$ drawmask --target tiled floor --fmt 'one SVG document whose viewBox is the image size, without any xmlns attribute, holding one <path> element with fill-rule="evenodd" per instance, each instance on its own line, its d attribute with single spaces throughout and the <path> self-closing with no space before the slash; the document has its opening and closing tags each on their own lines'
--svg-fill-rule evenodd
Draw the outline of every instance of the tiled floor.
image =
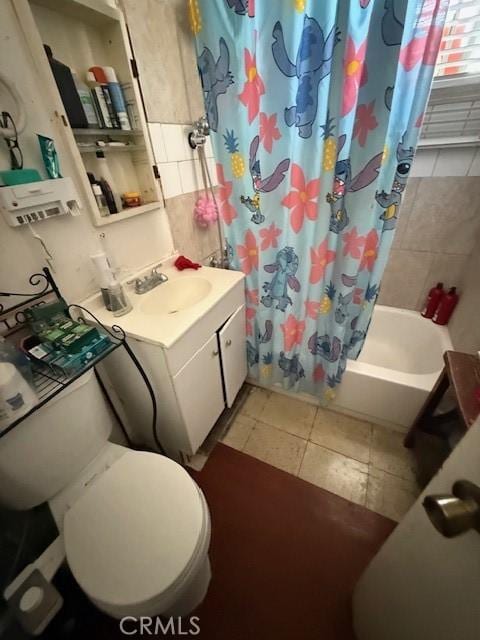
<svg viewBox="0 0 480 640">
<path fill-rule="evenodd" d="M 421 491 L 415 476 L 415 459 L 412 452 L 403 447 L 403 433 L 327 410 L 290 397 L 251 386 L 250 393 L 223 439 L 223 443 L 301 478 L 333 493 L 397 521 L 401 519 Z"/>
</svg>

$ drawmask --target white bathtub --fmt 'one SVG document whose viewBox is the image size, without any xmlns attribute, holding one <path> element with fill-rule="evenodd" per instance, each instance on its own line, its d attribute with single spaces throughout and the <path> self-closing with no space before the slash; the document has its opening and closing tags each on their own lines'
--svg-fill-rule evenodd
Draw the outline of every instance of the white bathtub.
<svg viewBox="0 0 480 640">
<path fill-rule="evenodd" d="M 349 360 L 342 382 L 338 388 L 336 398 L 331 407 L 378 423 L 399 426 L 406 428 L 410 426 L 437 379 L 443 366 L 443 352 L 453 348 L 447 328 L 435 324 L 430 320 L 424 318 L 417 312 L 378 305 L 375 308 L 364 348 L 356 361 Z"/>
</svg>

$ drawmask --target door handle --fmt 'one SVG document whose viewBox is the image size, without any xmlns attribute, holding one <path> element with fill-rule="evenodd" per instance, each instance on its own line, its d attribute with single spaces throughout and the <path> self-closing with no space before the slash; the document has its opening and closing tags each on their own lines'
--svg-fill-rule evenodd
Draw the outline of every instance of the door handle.
<svg viewBox="0 0 480 640">
<path fill-rule="evenodd" d="M 454 483 L 451 494 L 442 494 L 426 496 L 423 501 L 423 506 L 430 520 L 434 526 L 444 537 L 452 538 L 472 529 L 480 533 L 480 487 L 473 483 L 466 480 L 459 480 Z"/>
<path fill-rule="evenodd" d="M 218 350 L 214 350 L 212 353 L 212 357 L 215 357 L 219 355 L 219 351 Z"/>
<path fill-rule="evenodd" d="M 231 346 L 232 345 L 232 341 L 233 340 L 230 339 L 226 340 L 225 345 L 227 347 Z"/>
</svg>

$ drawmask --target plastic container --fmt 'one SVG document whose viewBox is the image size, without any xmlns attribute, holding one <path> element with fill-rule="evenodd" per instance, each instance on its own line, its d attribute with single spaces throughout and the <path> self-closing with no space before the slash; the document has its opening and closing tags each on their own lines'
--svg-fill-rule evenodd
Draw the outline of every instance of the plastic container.
<svg viewBox="0 0 480 640">
<path fill-rule="evenodd" d="M 445 294 L 442 282 L 438 282 L 436 286 L 430 289 L 421 315 L 426 318 L 432 319 L 439 305 Z"/>
<path fill-rule="evenodd" d="M 452 287 L 449 291 L 443 298 L 440 303 L 432 319 L 434 323 L 441 325 L 446 325 L 448 322 L 459 300 L 459 296 L 456 292 L 456 287 Z"/>
<path fill-rule="evenodd" d="M 0 362 L 7 362 L 13 364 L 27 381 L 33 388 L 33 375 L 30 361 L 24 353 L 13 344 L 5 339 L 4 337 L 0 336 Z"/>
<path fill-rule="evenodd" d="M 0 432 L 7 427 L 14 421 L 29 412 L 38 402 L 38 397 L 36 393 L 28 383 L 15 365 L 9 362 L 0 362 Z"/>
</svg>

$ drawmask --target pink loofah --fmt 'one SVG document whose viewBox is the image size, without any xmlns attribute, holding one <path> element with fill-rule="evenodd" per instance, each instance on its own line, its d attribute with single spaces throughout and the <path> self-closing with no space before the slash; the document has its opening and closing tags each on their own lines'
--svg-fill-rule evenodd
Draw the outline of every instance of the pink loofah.
<svg viewBox="0 0 480 640">
<path fill-rule="evenodd" d="M 198 225 L 202 227 L 207 227 L 211 224 L 215 223 L 218 216 L 216 206 L 214 201 L 211 197 L 203 196 L 197 199 L 194 210 L 194 217 Z"/>
</svg>

